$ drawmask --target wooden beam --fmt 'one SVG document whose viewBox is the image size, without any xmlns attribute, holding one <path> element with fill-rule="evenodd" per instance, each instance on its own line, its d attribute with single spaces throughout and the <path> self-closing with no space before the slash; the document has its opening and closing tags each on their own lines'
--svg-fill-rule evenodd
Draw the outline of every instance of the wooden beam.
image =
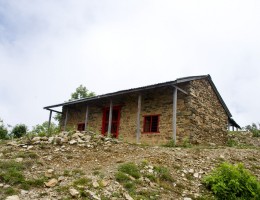
<svg viewBox="0 0 260 200">
<path fill-rule="evenodd" d="M 51 121 L 52 114 L 52 110 L 50 110 L 49 118 L 48 125 L 48 133 L 50 133 L 50 129 Z"/>
<path fill-rule="evenodd" d="M 141 94 L 139 94 L 138 97 L 138 102 L 137 117 L 137 127 L 136 138 L 136 142 L 139 143 L 140 137 L 140 120 L 141 106 Z"/>
<path fill-rule="evenodd" d="M 68 107 L 67 107 L 65 119 L 64 127 L 64 131 L 66 131 L 66 127 L 68 118 Z"/>
<path fill-rule="evenodd" d="M 47 108 L 46 110 L 52 111 L 57 113 L 62 114 L 62 112 L 51 109 Z"/>
<path fill-rule="evenodd" d="M 85 131 L 89 130 L 87 129 L 88 123 L 89 107 L 87 104 L 86 111 L 85 124 Z"/>
<path fill-rule="evenodd" d="M 179 86 L 172 85 L 173 87 L 187 95 L 189 94 L 184 90 L 178 87 Z"/>
<path fill-rule="evenodd" d="M 173 136 L 174 144 L 176 144 L 176 129 L 177 113 L 177 90 L 178 92 L 177 88 L 174 87 L 173 92 Z"/>
<path fill-rule="evenodd" d="M 110 100 L 109 116 L 108 133 L 107 136 L 110 137 L 111 137 L 111 132 L 112 122 L 112 118 L 113 104 L 112 100 Z"/>
</svg>

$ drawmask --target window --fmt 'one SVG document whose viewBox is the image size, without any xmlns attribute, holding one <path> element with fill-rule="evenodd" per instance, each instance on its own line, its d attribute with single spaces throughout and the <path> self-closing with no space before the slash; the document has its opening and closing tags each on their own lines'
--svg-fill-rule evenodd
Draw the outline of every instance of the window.
<svg viewBox="0 0 260 200">
<path fill-rule="evenodd" d="M 85 123 L 78 123 L 78 125 L 77 130 L 80 131 L 84 131 L 85 129 Z"/>
<path fill-rule="evenodd" d="M 159 131 L 159 115 L 151 115 L 147 116 L 144 116 L 144 123 L 143 132 L 146 133 L 158 133 Z"/>
</svg>

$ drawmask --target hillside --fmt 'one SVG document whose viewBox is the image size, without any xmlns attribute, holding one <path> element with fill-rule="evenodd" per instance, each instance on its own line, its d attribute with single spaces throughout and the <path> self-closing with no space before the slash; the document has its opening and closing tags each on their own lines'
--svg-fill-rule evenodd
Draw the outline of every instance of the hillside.
<svg viewBox="0 0 260 200">
<path fill-rule="evenodd" d="M 213 144 L 211 146 L 174 147 L 147 146 L 124 143 L 114 139 L 106 138 L 90 133 L 71 133 L 62 133 L 58 136 L 52 137 L 45 137 L 25 138 L 12 141 L 0 141 L 0 199 L 4 199 L 8 196 L 13 196 L 6 199 L 37 199 L 43 200 L 52 199 L 125 199 L 129 200 L 134 199 L 178 199 L 182 200 L 199 199 L 210 199 L 212 195 L 206 190 L 201 181 L 203 177 L 219 164 L 225 161 L 232 163 L 244 163 L 245 167 L 260 180 L 260 142 L 259 138 L 251 138 L 250 133 L 236 134 L 232 134 L 229 143 L 230 147 L 224 146 L 220 147 Z"/>
</svg>

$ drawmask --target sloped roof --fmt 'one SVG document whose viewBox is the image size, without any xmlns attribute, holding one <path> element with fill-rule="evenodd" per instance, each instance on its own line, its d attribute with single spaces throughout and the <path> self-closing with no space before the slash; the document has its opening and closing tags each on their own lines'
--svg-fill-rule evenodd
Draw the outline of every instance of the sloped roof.
<svg viewBox="0 0 260 200">
<path fill-rule="evenodd" d="M 87 102 L 95 101 L 96 100 L 105 98 L 109 98 L 120 95 L 124 94 L 128 94 L 136 92 L 139 92 L 152 89 L 163 87 L 167 86 L 176 85 L 179 83 L 183 83 L 195 80 L 203 79 L 207 79 L 212 87 L 218 98 L 225 111 L 229 118 L 230 120 L 232 116 L 229 110 L 221 96 L 212 80 L 210 75 L 201 75 L 199 76 L 191 76 L 187 77 L 179 78 L 173 81 L 164 82 L 146 86 L 129 89 L 125 90 L 121 90 L 116 92 L 99 95 L 92 97 L 84 98 L 72 101 L 62 103 L 48 106 L 47 106 L 43 108 L 48 110 L 57 107 L 63 106 L 67 106 L 80 103 Z M 240 128 L 238 124 L 234 120 L 229 122 L 236 127 Z M 236 123 L 231 123 L 234 121 Z"/>
</svg>

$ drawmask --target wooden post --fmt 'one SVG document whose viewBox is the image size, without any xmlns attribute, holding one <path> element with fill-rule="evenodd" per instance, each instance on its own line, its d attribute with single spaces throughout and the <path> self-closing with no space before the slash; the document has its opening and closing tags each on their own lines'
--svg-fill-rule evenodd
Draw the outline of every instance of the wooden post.
<svg viewBox="0 0 260 200">
<path fill-rule="evenodd" d="M 136 142 L 139 143 L 140 135 L 140 120 L 141 106 L 141 94 L 139 94 L 138 99 L 138 103 L 137 118 L 137 127 L 136 138 Z"/>
<path fill-rule="evenodd" d="M 232 126 L 232 131 L 234 131 L 234 126 Z"/>
<path fill-rule="evenodd" d="M 177 88 L 174 88 L 173 91 L 173 136 L 174 144 L 176 144 L 176 129 L 177 113 Z"/>
<path fill-rule="evenodd" d="M 66 131 L 66 128 L 68 116 L 68 109 L 67 107 L 66 113 L 64 127 L 64 131 Z"/>
<path fill-rule="evenodd" d="M 112 118 L 113 104 L 111 99 L 110 101 L 109 116 L 108 132 L 107 136 L 110 137 L 111 135 L 111 130 L 112 122 Z"/>
<path fill-rule="evenodd" d="M 85 131 L 87 131 L 88 119 L 89 112 L 89 108 L 87 104 L 86 111 L 85 124 Z"/>
<path fill-rule="evenodd" d="M 51 121 L 52 114 L 52 110 L 50 110 L 49 118 L 48 125 L 48 133 L 50 133 L 50 129 Z"/>
</svg>

